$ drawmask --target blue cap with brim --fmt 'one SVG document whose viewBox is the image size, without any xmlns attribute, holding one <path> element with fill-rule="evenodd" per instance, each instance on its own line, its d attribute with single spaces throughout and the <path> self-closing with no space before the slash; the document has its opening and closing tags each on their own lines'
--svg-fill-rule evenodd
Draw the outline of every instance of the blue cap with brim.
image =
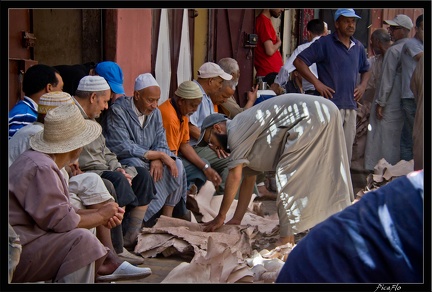
<svg viewBox="0 0 432 292">
<path fill-rule="evenodd" d="M 125 94 L 124 88 L 123 85 L 123 75 L 122 70 L 118 64 L 114 62 L 110 61 L 104 61 L 99 63 L 98 63 L 95 69 L 96 74 L 97 74 L 103 77 L 108 83 L 112 91 L 117 94 Z"/>
<path fill-rule="evenodd" d="M 355 13 L 354 9 L 350 9 L 344 8 L 342 9 L 338 9 L 335 13 L 334 17 L 334 21 L 336 21 L 340 16 L 349 17 L 353 17 L 361 19 L 361 17 L 355 14 Z"/>
</svg>

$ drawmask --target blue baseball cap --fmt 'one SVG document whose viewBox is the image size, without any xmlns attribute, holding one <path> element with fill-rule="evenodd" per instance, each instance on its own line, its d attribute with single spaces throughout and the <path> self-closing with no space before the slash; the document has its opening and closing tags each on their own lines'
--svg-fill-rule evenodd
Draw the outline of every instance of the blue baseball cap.
<svg viewBox="0 0 432 292">
<path fill-rule="evenodd" d="M 98 63 L 95 68 L 95 71 L 98 75 L 103 77 L 108 83 L 112 91 L 117 94 L 125 94 L 124 88 L 123 85 L 123 75 L 122 70 L 118 64 L 114 62 L 110 61 L 105 61 Z"/>
<path fill-rule="evenodd" d="M 335 13 L 334 17 L 334 21 L 336 21 L 340 16 L 349 17 L 353 17 L 361 19 L 361 17 L 355 14 L 355 13 L 354 9 L 341 8 L 343 9 L 338 9 Z"/>
</svg>

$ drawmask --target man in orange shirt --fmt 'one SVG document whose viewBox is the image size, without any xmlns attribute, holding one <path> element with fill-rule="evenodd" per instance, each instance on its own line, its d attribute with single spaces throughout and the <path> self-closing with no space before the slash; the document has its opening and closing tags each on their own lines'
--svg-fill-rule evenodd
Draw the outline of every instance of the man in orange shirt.
<svg viewBox="0 0 432 292">
<path fill-rule="evenodd" d="M 186 172 L 188 184 L 188 190 L 193 183 L 199 188 L 209 179 L 216 186 L 218 186 L 222 180 L 220 176 L 210 165 L 208 161 L 200 157 L 189 143 L 189 126 L 188 128 L 189 116 L 196 111 L 202 100 L 203 94 L 198 85 L 192 81 L 186 81 L 180 84 L 173 97 L 167 100 L 158 107 L 161 112 L 163 123 L 166 133 L 167 142 L 170 150 L 181 158 Z"/>
</svg>

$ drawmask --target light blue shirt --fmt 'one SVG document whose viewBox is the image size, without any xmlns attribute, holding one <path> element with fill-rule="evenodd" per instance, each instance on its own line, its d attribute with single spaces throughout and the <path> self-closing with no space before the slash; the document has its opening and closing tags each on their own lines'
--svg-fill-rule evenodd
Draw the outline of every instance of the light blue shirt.
<svg viewBox="0 0 432 292">
<path fill-rule="evenodd" d="M 311 40 L 311 41 L 298 46 L 293 52 L 291 56 L 289 57 L 281 68 L 277 76 L 276 77 L 274 82 L 278 84 L 283 87 L 287 83 L 289 79 L 289 74 L 296 69 L 293 63 L 296 58 L 298 54 L 310 46 L 314 42 L 320 38 L 320 36 L 317 36 Z M 304 91 L 309 90 L 315 90 L 314 86 L 308 81 L 304 78 L 302 78 L 302 86 Z M 318 78 L 318 74 L 316 65 L 314 62 L 309 68 L 314 75 Z"/>
<path fill-rule="evenodd" d="M 424 47 L 422 42 L 416 38 L 410 38 L 404 43 L 401 54 L 401 63 L 402 91 L 401 98 L 409 98 L 414 99 L 414 95 L 410 88 L 410 83 L 412 75 L 416 66 L 417 62 L 413 57 L 417 55 L 422 52 Z"/>
<path fill-rule="evenodd" d="M 201 85 L 195 80 L 194 81 L 200 88 L 203 94 L 203 96 L 202 101 L 198 107 L 197 111 L 192 114 L 189 118 L 189 122 L 191 123 L 200 129 L 203 121 L 208 115 L 215 113 L 214 109 L 214 105 L 211 99 L 205 92 Z M 197 144 L 197 140 L 191 136 L 189 142 L 190 146 L 194 146 Z"/>
</svg>

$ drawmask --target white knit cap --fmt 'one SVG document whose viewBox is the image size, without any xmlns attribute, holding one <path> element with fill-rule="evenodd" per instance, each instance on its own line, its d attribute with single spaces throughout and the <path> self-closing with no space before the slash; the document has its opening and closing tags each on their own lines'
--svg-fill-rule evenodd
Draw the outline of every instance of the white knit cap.
<svg viewBox="0 0 432 292">
<path fill-rule="evenodd" d="M 159 88 L 159 85 L 154 77 L 149 73 L 143 73 L 145 74 L 140 74 L 135 80 L 134 90 L 138 91 L 151 86 L 158 86 Z"/>
<path fill-rule="evenodd" d="M 193 99 L 202 98 L 203 94 L 200 88 L 195 82 L 191 81 L 183 81 L 179 86 L 175 92 L 176 95 L 185 99 Z"/>
<path fill-rule="evenodd" d="M 82 78 L 79 83 L 77 90 L 83 91 L 92 92 L 102 91 L 110 89 L 110 87 L 106 80 L 103 77 L 99 76 L 93 76 L 89 75 Z"/>
</svg>

